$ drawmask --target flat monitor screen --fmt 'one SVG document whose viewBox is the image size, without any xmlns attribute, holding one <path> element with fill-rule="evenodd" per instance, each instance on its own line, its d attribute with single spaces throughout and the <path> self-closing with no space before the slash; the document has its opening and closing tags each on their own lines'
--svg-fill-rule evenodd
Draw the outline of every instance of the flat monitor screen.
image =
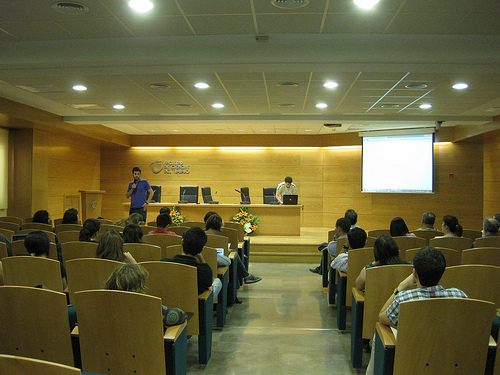
<svg viewBox="0 0 500 375">
<path fill-rule="evenodd" d="M 362 192 L 383 193 L 432 193 L 433 189 L 433 134 L 423 134 L 421 135 L 389 136 L 364 136 L 362 152 Z"/>
</svg>

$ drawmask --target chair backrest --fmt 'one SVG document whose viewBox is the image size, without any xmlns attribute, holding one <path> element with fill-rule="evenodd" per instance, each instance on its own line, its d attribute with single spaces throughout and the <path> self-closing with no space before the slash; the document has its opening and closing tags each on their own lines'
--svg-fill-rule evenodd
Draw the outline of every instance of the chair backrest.
<svg viewBox="0 0 500 375">
<path fill-rule="evenodd" d="M 20 226 L 18 223 L 10 222 L 0 222 L 0 228 L 10 230 L 16 233 L 20 230 Z"/>
<path fill-rule="evenodd" d="M 119 375 L 128 373 L 149 374 L 166 374 L 162 309 L 162 303 L 161 299 L 144 294 L 111 290 L 78 291 L 75 296 L 78 306 L 78 325 L 80 348 L 83 371 L 93 373 Z"/>
<path fill-rule="evenodd" d="M 367 236 L 373 237 L 377 238 L 382 235 L 389 235 L 390 237 L 390 230 L 388 229 L 374 229 L 376 230 L 371 230 L 367 231 Z"/>
<path fill-rule="evenodd" d="M 28 286 L 33 287 L 40 284 L 51 290 L 63 292 L 63 287 L 60 262 L 56 260 L 42 257 L 26 256 L 14 256 L 2 259 L 5 285 Z"/>
<path fill-rule="evenodd" d="M 366 242 L 365 243 L 365 247 L 373 247 L 375 242 L 377 238 L 375 237 L 367 236 Z"/>
<path fill-rule="evenodd" d="M 185 186 L 180 186 L 180 196 L 179 200 L 182 202 L 193 203 L 198 203 L 199 188 L 198 186 L 190 185 L 183 185 Z"/>
<path fill-rule="evenodd" d="M 0 223 L 5 222 L 15 223 L 19 225 L 20 226 L 22 225 L 24 221 L 23 218 L 12 216 L 2 216 L 4 217 L 0 217 Z"/>
<path fill-rule="evenodd" d="M 66 231 L 62 231 L 57 234 L 59 243 L 63 244 L 64 243 L 68 242 L 79 241 L 79 239 L 80 231 L 70 230 Z"/>
<path fill-rule="evenodd" d="M 488 265 L 468 264 L 470 265 L 460 265 L 447 267 L 439 283 L 443 288 L 450 288 L 455 287 L 465 292 L 469 298 L 479 299 L 495 303 L 497 307 L 500 307 L 500 288 L 497 287 L 500 285 L 500 267 Z"/>
<path fill-rule="evenodd" d="M 116 268 L 123 264 L 123 263 L 111 260 L 96 258 L 82 258 L 69 260 L 65 264 L 68 282 L 68 286 L 70 302 L 76 306 L 75 297 L 75 293 L 81 291 L 88 290 L 103 289 L 106 281 Z"/>
<path fill-rule="evenodd" d="M 108 219 L 100 218 L 95 219 L 99 221 L 101 225 L 106 224 L 113 224 L 114 222 L 112 220 Z"/>
<path fill-rule="evenodd" d="M 188 227 L 184 226 L 175 226 L 173 225 L 168 227 L 168 230 L 173 232 L 180 236 L 184 233 L 184 231 L 188 229 Z"/>
<path fill-rule="evenodd" d="M 229 240 L 228 236 L 211 234 L 207 234 L 207 241 L 206 246 L 208 246 L 214 248 L 220 248 L 224 249 L 224 255 L 226 255 L 227 256 L 229 252 L 228 248 Z"/>
<path fill-rule="evenodd" d="M 375 329 L 375 324 L 378 320 L 379 313 L 384 304 L 402 280 L 412 273 L 413 265 L 405 264 L 390 265 L 368 268 L 366 271 L 365 294 L 365 298 L 363 318 L 363 329 L 362 337 L 369 339 L 373 337 Z"/>
<path fill-rule="evenodd" d="M 346 286 L 346 306 L 351 306 L 352 304 L 351 293 L 352 289 L 355 285 L 355 282 L 361 270 L 367 265 L 374 260 L 373 248 L 363 248 L 359 249 L 353 249 L 348 251 L 348 268 Z M 341 249 L 337 248 L 338 252 Z M 339 245 L 337 242 L 337 246 Z"/>
<path fill-rule="evenodd" d="M 98 232 L 103 233 L 109 230 L 113 229 L 121 233 L 123 231 L 123 227 L 118 225 L 110 224 L 101 224 L 100 231 Z"/>
<path fill-rule="evenodd" d="M 173 245 L 180 245 L 182 241 L 182 237 L 181 236 L 165 234 L 148 234 L 143 236 L 142 241 L 145 243 L 155 245 L 161 247 L 162 254 L 162 258 L 166 257 L 166 247 Z"/>
<path fill-rule="evenodd" d="M 65 264 L 69 260 L 83 258 L 94 258 L 96 255 L 98 244 L 94 242 L 78 241 L 69 241 L 61 244 L 61 248 L 63 260 Z"/>
<path fill-rule="evenodd" d="M 251 201 L 249 193 L 249 187 L 242 187 L 240 188 L 241 196 L 241 201 L 243 202 L 247 202 L 244 204 L 251 204 Z"/>
<path fill-rule="evenodd" d="M 437 236 L 442 236 L 445 234 L 442 232 L 437 230 L 427 229 L 424 229 L 420 230 L 416 230 L 409 232 L 415 234 L 417 237 L 424 238 L 427 240 L 427 244 L 428 246 L 428 241 L 432 238 L 436 237 Z"/>
<path fill-rule="evenodd" d="M 238 233 L 236 229 L 231 228 L 227 227 L 223 227 L 222 229 L 221 227 L 220 235 L 227 236 L 229 241 L 229 245 L 230 249 L 234 251 L 238 251 L 238 242 L 239 244 L 238 237 Z M 227 256 L 226 252 L 225 253 Z"/>
<path fill-rule="evenodd" d="M 202 253 L 206 263 L 209 264 L 209 265 L 212 270 L 213 277 L 216 278 L 218 273 L 217 270 L 218 270 L 217 259 L 217 249 L 211 247 L 205 246 L 204 247 Z"/>
<path fill-rule="evenodd" d="M 0 353 L 32 358 L 64 364 L 70 366 L 74 366 L 73 354 L 72 350 L 68 312 L 66 298 L 64 293 L 38 288 L 18 286 L 2 286 L 0 290 Z M 9 374 L 19 374 L 17 371 Z M 39 372 L 45 374 L 47 372 Z"/>
<path fill-rule="evenodd" d="M 209 187 L 202 187 L 201 190 L 204 203 L 208 203 L 212 201 L 211 188 Z"/>
<path fill-rule="evenodd" d="M 477 238 L 481 238 L 482 236 L 482 232 L 481 230 L 469 229 L 463 229 L 463 231 L 462 236 L 473 240 Z"/>
<path fill-rule="evenodd" d="M 12 239 L 12 236 L 16 233 L 12 230 L 11 230 L 3 228 L 0 227 L 0 233 L 4 235 L 9 241 L 9 243 Z"/>
<path fill-rule="evenodd" d="M 189 227 L 199 227 L 203 229 L 206 227 L 204 222 L 200 221 L 186 221 L 182 223 L 182 226 Z"/>
<path fill-rule="evenodd" d="M 240 242 L 244 241 L 245 234 L 243 225 L 239 223 L 233 222 L 224 222 L 224 227 L 232 229 L 236 229 L 238 234 L 238 241 Z"/>
<path fill-rule="evenodd" d="M 143 243 L 126 243 L 123 247 L 123 252 L 130 252 L 131 254 L 137 262 L 150 261 L 157 261 L 161 260 L 161 247 L 155 245 Z"/>
<path fill-rule="evenodd" d="M 31 231 L 36 230 L 41 230 L 51 232 L 53 232 L 53 228 L 52 225 L 48 224 L 40 223 L 36 223 L 30 222 L 32 223 L 24 223 L 20 226 L 22 230 L 26 230 L 30 229 Z"/>
<path fill-rule="evenodd" d="M 334 240 L 334 237 L 336 233 L 336 230 L 334 229 L 329 231 L 328 232 L 328 239 L 327 241 L 328 243 Z"/>
<path fill-rule="evenodd" d="M 53 222 L 54 227 L 58 225 L 62 224 L 63 218 L 57 218 L 59 219 L 54 219 Z"/>
<path fill-rule="evenodd" d="M 461 251 L 462 250 L 471 248 L 473 240 L 468 238 L 462 237 L 441 237 L 439 238 L 433 238 L 429 240 L 429 246 L 436 247 L 442 247 L 449 248 Z"/>
<path fill-rule="evenodd" d="M 275 202 L 277 202 L 276 196 L 276 192 L 277 188 L 275 187 L 264 187 L 263 190 L 263 203 L 265 204 L 269 204 Z"/>
<path fill-rule="evenodd" d="M 445 258 L 447 267 L 452 266 L 460 265 L 461 263 L 461 252 L 457 250 L 439 247 L 438 249 L 441 251 Z M 408 261 L 413 261 L 413 259 L 415 255 L 421 248 L 413 248 L 415 249 L 410 249 L 406 250 L 405 255 L 405 260 Z"/>
<path fill-rule="evenodd" d="M 172 246 L 167 246 L 166 251 L 166 257 L 171 259 L 172 258 L 176 255 L 181 255 L 183 251 L 183 249 L 182 245 L 170 245 Z"/>
<path fill-rule="evenodd" d="M 0 241 L 0 261 L 3 258 L 8 257 L 9 253 L 8 255 L 7 247 L 6 243 Z"/>
<path fill-rule="evenodd" d="M 139 263 L 150 273 L 147 282 L 147 294 L 156 296 L 161 298 L 163 305 L 170 307 L 177 307 L 182 309 L 187 312 L 193 312 L 194 316 L 188 321 L 188 335 L 199 335 L 199 329 L 198 291 L 197 280 L 197 271 L 196 267 L 177 263 L 176 262 L 145 262 Z"/>
<path fill-rule="evenodd" d="M 81 224 L 60 224 L 55 226 L 55 232 L 58 236 L 60 232 L 69 231 L 76 231 L 80 232 L 83 227 L 83 225 Z"/>
<path fill-rule="evenodd" d="M 479 248 L 467 249 L 462 251 L 461 264 L 482 264 L 487 265 L 500 266 L 500 248 L 494 247 L 483 247 Z"/>
<path fill-rule="evenodd" d="M 77 368 L 48 361 L 11 355 L 6 355 L 0 354 L 0 375 L 16 374 L 17 375 L 48 374 L 53 375 L 76 375 L 81 374 L 81 370 Z"/>
<path fill-rule="evenodd" d="M 15 241 L 11 242 L 11 247 L 12 255 L 15 256 L 25 256 L 29 255 L 24 245 L 24 241 L 22 240 L 18 240 L 20 241 Z M 51 259 L 58 260 L 57 253 L 57 247 L 55 243 L 51 242 L 50 245 L 49 255 L 49 259 Z"/>
<path fill-rule="evenodd" d="M 399 249 L 400 257 L 405 260 L 405 251 L 408 249 L 417 248 L 421 248 L 427 245 L 427 241 L 425 238 L 415 237 L 399 236 L 395 236 L 397 237 L 393 237 L 394 240 L 397 244 Z"/>
<path fill-rule="evenodd" d="M 143 235 L 147 234 L 151 231 L 155 231 L 157 227 L 155 222 L 155 226 L 151 225 L 140 225 L 141 230 L 142 228 L 143 234 Z M 170 227 L 169 230 L 171 230 Z"/>
<path fill-rule="evenodd" d="M 398 324 L 397 345 L 394 362 L 394 374 L 421 374 L 425 373 L 444 374 L 458 373 L 463 374 L 477 374 L 484 373 L 486 363 L 492 319 L 496 311 L 493 303 L 471 299 L 455 298 L 431 298 L 406 302 L 401 304 Z"/>
<path fill-rule="evenodd" d="M 476 238 L 475 241 L 475 247 L 500 247 L 500 236 L 490 236 L 488 237 L 484 237 Z"/>
<path fill-rule="evenodd" d="M 46 234 L 49 238 L 50 242 L 55 243 L 56 243 L 56 234 L 53 232 L 40 229 L 21 229 L 23 230 L 19 230 L 16 234 L 29 234 L 34 231 L 40 231 Z"/>
</svg>

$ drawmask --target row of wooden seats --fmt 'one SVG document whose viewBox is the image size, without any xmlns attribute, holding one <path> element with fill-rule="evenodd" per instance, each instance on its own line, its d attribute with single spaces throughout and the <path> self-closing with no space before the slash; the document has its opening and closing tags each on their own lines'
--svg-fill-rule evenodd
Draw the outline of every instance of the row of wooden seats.
<svg viewBox="0 0 500 375">
<path fill-rule="evenodd" d="M 414 230 L 409 232 L 414 234 L 418 237 L 426 238 L 428 240 L 437 236 L 444 236 L 444 233 L 438 230 L 424 229 L 422 230 Z M 463 237 L 473 240 L 482 237 L 482 233 L 480 230 L 468 229 L 463 229 Z M 390 229 L 377 229 L 375 230 L 370 230 L 366 232 L 368 236 L 376 237 L 376 238 L 382 235 L 390 235 Z"/>
</svg>

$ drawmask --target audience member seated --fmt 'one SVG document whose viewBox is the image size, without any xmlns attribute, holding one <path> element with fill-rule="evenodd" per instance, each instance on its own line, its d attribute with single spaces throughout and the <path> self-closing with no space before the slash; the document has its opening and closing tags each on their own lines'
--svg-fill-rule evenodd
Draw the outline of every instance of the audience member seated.
<svg viewBox="0 0 500 375">
<path fill-rule="evenodd" d="M 157 228 L 153 231 L 151 231 L 147 234 L 161 234 L 178 235 L 174 232 L 170 231 L 167 230 L 168 226 L 172 224 L 172 220 L 169 214 L 159 214 L 156 219 Z"/>
<path fill-rule="evenodd" d="M 358 215 L 354 209 L 349 209 L 347 210 L 346 211 L 344 217 L 348 219 L 351 223 L 351 227 L 350 230 L 356 227 L 360 228 L 359 227 L 357 224 Z"/>
<path fill-rule="evenodd" d="M 435 221 L 435 214 L 429 211 L 425 211 L 422 216 L 421 227 L 416 230 L 436 230 L 438 229 L 434 227 Z"/>
<path fill-rule="evenodd" d="M 348 249 L 352 249 L 363 248 L 366 243 L 367 235 L 365 231 L 359 227 L 355 227 L 347 233 L 347 240 L 346 244 L 348 247 L 345 252 L 340 254 L 333 260 L 331 264 L 331 268 L 335 269 L 341 272 L 347 272 L 348 268 Z"/>
<path fill-rule="evenodd" d="M 97 243 L 96 239 L 99 232 L 101 226 L 100 222 L 96 219 L 90 218 L 91 219 L 87 219 L 83 224 L 83 228 L 80 231 L 79 237 L 79 241 L 92 242 L 93 242 Z"/>
<path fill-rule="evenodd" d="M 493 217 L 489 218 L 486 218 L 483 223 L 482 237 L 486 237 L 497 236 L 500 228 L 500 222 L 498 221 Z M 473 248 L 476 247 L 475 241 L 472 245 Z"/>
<path fill-rule="evenodd" d="M 366 269 L 379 266 L 395 264 L 407 264 L 411 263 L 400 258 L 398 245 L 392 237 L 387 235 L 382 235 L 377 238 L 374 244 L 373 252 L 375 261 L 367 265 L 360 273 L 356 280 L 356 289 L 364 290 L 365 286 L 366 276 Z"/>
<path fill-rule="evenodd" d="M 412 233 L 410 233 L 408 228 L 404 220 L 400 217 L 396 217 L 391 221 L 390 228 L 390 233 L 391 237 L 405 236 L 408 237 L 416 237 L 416 235 Z"/>
<path fill-rule="evenodd" d="M 123 239 L 119 232 L 113 229 L 111 229 L 103 233 L 100 239 L 98 247 L 96 253 L 97 258 L 107 259 L 116 261 L 128 263 L 135 264 L 137 263 L 131 254 L 123 251 Z"/>
<path fill-rule="evenodd" d="M 181 255 L 175 255 L 174 258 L 163 258 L 162 261 L 174 262 L 193 266 L 197 268 L 198 284 L 198 294 L 202 294 L 207 290 L 213 290 L 214 298 L 215 299 L 223 286 L 219 278 L 214 279 L 211 267 L 206 263 L 201 253 L 207 241 L 207 236 L 203 229 L 198 227 L 191 227 L 184 232 L 182 242 L 183 251 Z"/>
<path fill-rule="evenodd" d="M 130 214 L 129 217 L 118 220 L 114 225 L 116 225 L 124 227 L 129 224 L 138 224 L 136 225 L 145 224 L 143 217 L 140 213 L 135 212 L 135 213 Z"/>
<path fill-rule="evenodd" d="M 456 216 L 450 215 L 445 215 L 443 218 L 442 227 L 442 231 L 444 234 L 444 236 L 438 236 L 435 238 L 450 237 L 462 237 L 463 229 L 458 220 Z"/>
<path fill-rule="evenodd" d="M 382 308 L 379 314 L 379 321 L 385 325 L 397 327 L 399 315 L 400 303 L 417 299 L 436 298 L 468 298 L 464 292 L 455 288 L 445 289 L 438 284 L 446 268 L 446 262 L 442 252 L 433 247 L 425 246 L 416 253 L 413 262 L 413 272 L 404 280 L 397 287 Z M 367 369 L 366 374 L 373 374 L 374 366 L 374 352 L 373 350 Z"/>
<path fill-rule="evenodd" d="M 135 224 L 129 224 L 123 228 L 123 237 L 124 243 L 142 243 L 143 232 L 141 227 L 139 225 Z"/>
<path fill-rule="evenodd" d="M 137 293 L 145 293 L 146 287 L 146 279 L 148 276 L 148 272 L 141 266 L 137 264 L 123 264 L 114 271 L 106 282 L 104 289 L 125 291 Z M 184 323 L 187 319 L 187 314 L 182 310 L 178 308 L 169 308 L 163 305 L 162 304 L 163 323 L 165 331 L 168 326 L 178 325 Z"/>
<path fill-rule="evenodd" d="M 50 224 L 50 219 L 48 211 L 44 210 L 39 210 L 33 215 L 32 222 L 35 223 Z"/>
<path fill-rule="evenodd" d="M 79 222 L 78 210 L 74 208 L 69 208 L 71 209 L 66 210 L 63 216 L 61 224 L 78 224 Z"/>
<path fill-rule="evenodd" d="M 216 212 L 210 211 L 205 215 L 204 219 L 206 227 L 205 233 L 210 234 L 220 235 L 221 229 L 224 223 L 222 218 Z M 249 274 L 242 261 L 239 255 L 235 255 L 235 262 L 237 269 L 237 289 L 242 285 L 239 285 L 241 279 L 247 284 L 254 283 L 261 281 L 263 278 Z M 217 260 L 218 266 L 228 266 L 231 264 L 231 260 L 227 257 L 221 254 L 217 254 Z"/>
</svg>

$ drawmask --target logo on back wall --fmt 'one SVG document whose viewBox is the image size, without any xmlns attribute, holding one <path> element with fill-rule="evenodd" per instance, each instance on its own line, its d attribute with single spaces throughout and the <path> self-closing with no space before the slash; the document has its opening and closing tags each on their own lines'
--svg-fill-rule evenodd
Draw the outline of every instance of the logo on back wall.
<svg viewBox="0 0 500 375">
<path fill-rule="evenodd" d="M 158 174 L 163 170 L 163 174 L 190 174 L 189 166 L 184 164 L 182 161 L 163 161 L 158 159 L 149 164 L 152 168 L 153 173 Z"/>
</svg>

